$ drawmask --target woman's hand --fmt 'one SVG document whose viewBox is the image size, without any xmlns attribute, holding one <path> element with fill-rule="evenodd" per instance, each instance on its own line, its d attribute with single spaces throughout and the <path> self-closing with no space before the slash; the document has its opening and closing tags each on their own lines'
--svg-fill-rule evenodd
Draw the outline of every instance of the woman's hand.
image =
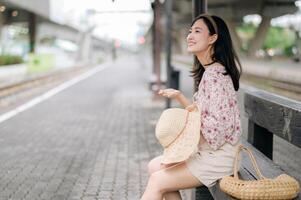
<svg viewBox="0 0 301 200">
<path fill-rule="evenodd" d="M 178 90 L 170 88 L 167 89 L 159 90 L 158 94 L 165 97 L 175 99 L 181 104 L 184 108 L 190 105 L 190 103 L 188 99 Z"/>
<path fill-rule="evenodd" d="M 158 94 L 165 97 L 169 98 L 174 99 L 180 96 L 181 92 L 178 90 L 170 88 L 167 89 L 159 90 Z"/>
</svg>

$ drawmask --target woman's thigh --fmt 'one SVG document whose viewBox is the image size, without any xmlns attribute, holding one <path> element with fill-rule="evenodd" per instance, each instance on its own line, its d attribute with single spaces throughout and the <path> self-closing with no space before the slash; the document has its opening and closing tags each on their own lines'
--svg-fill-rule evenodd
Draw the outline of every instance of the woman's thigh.
<svg viewBox="0 0 301 200">
<path fill-rule="evenodd" d="M 163 192 L 169 192 L 196 187 L 203 185 L 197 178 L 192 175 L 186 166 L 185 162 L 183 162 L 178 164 L 158 171 L 153 173 L 151 176 L 151 178 L 154 184 Z"/>
</svg>

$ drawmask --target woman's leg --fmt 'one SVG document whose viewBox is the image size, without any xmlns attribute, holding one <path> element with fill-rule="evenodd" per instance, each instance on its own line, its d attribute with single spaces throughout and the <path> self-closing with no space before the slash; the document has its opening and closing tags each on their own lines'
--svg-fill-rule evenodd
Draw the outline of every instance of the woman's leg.
<svg viewBox="0 0 301 200">
<path fill-rule="evenodd" d="M 192 175 L 187 168 L 185 163 L 179 163 L 179 164 L 160 170 L 151 174 L 145 191 L 141 199 L 142 200 L 161 200 L 163 199 L 163 195 L 169 192 L 177 191 L 181 189 L 193 188 L 194 187 L 201 186 L 202 184 L 199 180 Z"/>
<path fill-rule="evenodd" d="M 162 156 L 158 156 L 151 160 L 148 165 L 148 174 L 150 175 L 155 172 L 160 170 L 163 169 L 170 167 L 177 164 L 161 164 Z M 181 196 L 179 191 L 171 191 L 173 192 L 168 192 L 163 195 L 164 199 L 165 200 L 181 200 Z"/>
</svg>

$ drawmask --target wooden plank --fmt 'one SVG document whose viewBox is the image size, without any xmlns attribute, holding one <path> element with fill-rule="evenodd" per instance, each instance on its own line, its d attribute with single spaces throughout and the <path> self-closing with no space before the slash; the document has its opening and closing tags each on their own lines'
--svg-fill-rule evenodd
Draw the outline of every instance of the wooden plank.
<svg viewBox="0 0 301 200">
<path fill-rule="evenodd" d="M 252 89 L 254 90 L 247 90 L 245 93 L 248 95 L 250 95 L 264 100 L 281 106 L 283 107 L 287 107 L 297 111 L 301 112 L 301 103 L 298 101 L 291 99 L 266 91 L 257 89 Z"/>
<path fill-rule="evenodd" d="M 277 135 L 298 147 L 301 147 L 301 103 L 287 98 L 283 97 L 267 92 L 259 90 L 252 91 L 248 91 L 245 93 L 244 100 L 245 111 L 248 118 L 252 121 L 258 125 L 267 129 L 272 133 Z"/>
</svg>

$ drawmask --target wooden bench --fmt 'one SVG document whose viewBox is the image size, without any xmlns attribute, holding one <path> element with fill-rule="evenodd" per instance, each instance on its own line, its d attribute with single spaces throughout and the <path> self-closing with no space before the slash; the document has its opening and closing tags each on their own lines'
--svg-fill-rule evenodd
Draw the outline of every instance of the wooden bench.
<svg viewBox="0 0 301 200">
<path fill-rule="evenodd" d="M 248 141 L 244 141 L 243 144 L 251 149 L 255 157 L 261 171 L 264 176 L 269 178 L 273 178 L 283 173 L 289 174 L 289 172 L 285 172 L 281 167 L 272 162 L 273 150 L 273 135 L 277 135 L 292 144 L 300 148 L 301 146 L 301 103 L 296 101 L 292 100 L 260 90 L 254 89 L 248 89 L 244 95 L 244 106 L 246 115 L 248 118 Z M 208 199 L 222 200 L 235 199 L 220 190 L 219 184 L 217 184 L 210 188 L 202 187 L 196 188 L 195 196 L 195 200 L 210 200 Z M 253 180 L 257 179 L 256 173 L 247 154 L 244 151 L 242 158 L 241 166 L 239 173 L 240 178 L 246 180 Z M 301 199 L 301 194 L 296 199 Z"/>
</svg>

